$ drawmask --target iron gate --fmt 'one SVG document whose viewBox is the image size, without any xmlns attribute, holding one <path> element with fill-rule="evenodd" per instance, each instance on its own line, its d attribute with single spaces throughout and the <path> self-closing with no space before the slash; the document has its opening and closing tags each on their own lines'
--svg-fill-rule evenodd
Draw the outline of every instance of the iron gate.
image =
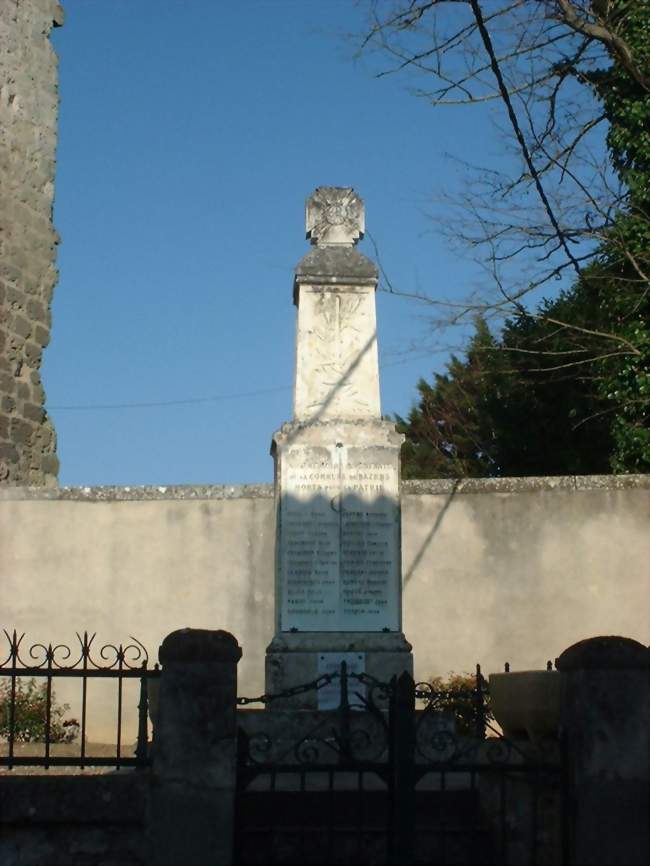
<svg viewBox="0 0 650 866">
<path fill-rule="evenodd" d="M 275 696 L 239 700 L 239 704 L 265 703 L 267 710 L 239 712 L 238 777 L 235 816 L 235 863 L 241 866 L 264 864 L 342 864 L 346 866 L 486 864 L 521 866 L 564 862 L 566 812 L 562 751 L 557 740 L 533 744 L 505 739 L 491 722 L 486 684 L 478 667 L 473 688 L 438 690 L 428 684 L 417 684 L 406 674 L 385 684 L 363 674 L 348 673 L 344 662 L 339 672 Z M 341 703 L 336 711 L 267 711 L 274 699 L 320 689 L 338 678 Z"/>
</svg>

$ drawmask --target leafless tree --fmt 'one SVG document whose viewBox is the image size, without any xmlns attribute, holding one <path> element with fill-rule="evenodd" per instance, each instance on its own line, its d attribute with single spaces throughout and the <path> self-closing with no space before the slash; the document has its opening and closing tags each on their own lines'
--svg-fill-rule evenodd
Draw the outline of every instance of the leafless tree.
<svg viewBox="0 0 650 866">
<path fill-rule="evenodd" d="M 416 95 L 436 106 L 496 103 L 512 156 L 513 171 L 478 164 L 465 166 L 466 186 L 462 195 L 446 199 L 447 217 L 441 225 L 450 238 L 468 245 L 490 277 L 461 304 L 392 285 L 385 274 L 388 289 L 412 295 L 437 306 L 439 322 L 463 322 L 480 312 L 488 316 L 518 314 L 534 315 L 530 302 L 560 285 L 569 285 L 599 253 L 599 247 L 606 238 L 633 270 L 635 288 L 630 298 L 631 310 L 650 289 L 650 268 L 621 237 L 618 248 L 614 215 L 626 205 L 626 191 L 609 161 L 605 146 L 607 120 L 592 74 L 616 61 L 643 90 L 650 91 L 650 82 L 624 38 L 626 16 L 637 0 L 372 0 L 364 0 L 370 20 L 359 50 L 378 59 L 378 75 L 406 74 Z M 637 350 L 620 335 L 558 321 L 557 327 L 578 329 L 593 348 L 594 338 L 600 341 L 598 351 L 632 353 Z M 584 357 L 563 359 L 567 365 L 584 363 Z"/>
</svg>

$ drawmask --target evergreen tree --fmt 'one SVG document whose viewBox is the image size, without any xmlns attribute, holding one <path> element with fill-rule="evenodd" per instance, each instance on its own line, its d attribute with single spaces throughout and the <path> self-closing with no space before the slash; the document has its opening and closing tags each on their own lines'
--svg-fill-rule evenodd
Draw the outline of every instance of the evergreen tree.
<svg viewBox="0 0 650 866">
<path fill-rule="evenodd" d="M 419 399 L 406 420 L 397 416 L 398 429 L 407 436 L 402 455 L 402 471 L 405 478 L 510 476 L 607 473 L 612 449 L 611 423 L 588 375 L 576 375 L 575 370 L 565 366 L 567 358 L 580 358 L 581 349 L 575 345 L 574 332 L 551 326 L 544 315 L 537 318 L 525 315 L 508 322 L 500 339 L 493 338 L 484 320 L 479 318 L 464 360 L 452 356 L 445 374 L 435 374 L 433 385 L 421 380 L 418 384 Z M 577 316 L 575 297 L 568 293 L 551 304 L 544 304 L 544 312 L 556 316 Z"/>
<path fill-rule="evenodd" d="M 422 379 L 418 382 L 419 401 L 409 414 L 408 419 L 396 417 L 398 430 L 407 436 L 402 452 L 402 473 L 405 478 L 489 476 L 498 474 L 497 435 L 492 422 L 495 405 L 501 397 L 502 382 L 499 373 L 500 360 L 496 350 L 496 343 L 483 319 L 477 319 L 475 332 L 468 347 L 466 361 L 452 355 L 446 374 L 436 374 L 432 386 Z"/>
<path fill-rule="evenodd" d="M 558 327 L 554 321 L 569 321 L 580 327 L 584 322 L 592 326 L 594 312 L 584 298 L 569 290 L 552 302 L 544 301 L 533 316 L 523 315 L 507 323 L 498 343 L 509 359 L 509 401 L 502 406 L 497 421 L 499 433 L 501 475 L 601 474 L 610 471 L 610 456 L 612 451 L 611 420 L 606 402 L 600 397 L 592 377 L 593 346 L 591 337 L 578 330 Z"/>
</svg>

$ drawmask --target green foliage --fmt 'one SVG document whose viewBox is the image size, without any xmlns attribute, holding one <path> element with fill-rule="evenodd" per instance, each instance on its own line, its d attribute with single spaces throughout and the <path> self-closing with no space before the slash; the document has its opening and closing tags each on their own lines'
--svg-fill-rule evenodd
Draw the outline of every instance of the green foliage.
<svg viewBox="0 0 650 866">
<path fill-rule="evenodd" d="M 444 678 L 440 676 L 428 678 L 427 683 L 435 695 L 429 704 L 436 710 L 451 713 L 455 721 L 457 733 L 461 735 L 471 735 L 477 732 L 476 674 L 451 672 Z M 484 722 L 490 722 L 493 718 L 490 707 L 490 699 L 488 691 L 483 691 Z"/>
<path fill-rule="evenodd" d="M 543 301 L 532 316 L 523 314 L 507 323 L 498 342 L 509 361 L 510 390 L 508 403 L 501 406 L 498 418 L 499 435 L 502 442 L 501 475 L 599 474 L 608 472 L 613 445 L 608 402 L 602 399 L 594 382 L 593 359 L 601 353 L 600 340 L 588 332 L 598 328 L 601 315 L 598 297 L 592 292 L 562 292 L 554 301 Z M 570 327 L 561 326 L 557 322 L 570 323 Z"/>
<path fill-rule="evenodd" d="M 402 455 L 402 470 L 405 478 L 511 476 L 604 473 L 608 471 L 612 443 L 610 419 L 603 413 L 604 401 L 595 394 L 592 383 L 564 365 L 583 358 L 581 344 L 575 341 L 573 332 L 566 332 L 545 320 L 523 316 L 508 323 L 499 340 L 486 335 L 487 325 L 479 319 L 465 362 L 453 357 L 446 375 L 437 375 L 432 387 L 421 381 L 418 386 L 420 398 L 406 420 L 397 417 L 398 428 L 407 436 Z M 558 301 L 545 307 L 547 313 L 565 315 L 576 300 L 563 295 Z"/>
<path fill-rule="evenodd" d="M 611 465 L 615 472 L 641 472 L 650 470 L 650 428 L 648 424 L 648 408 L 650 404 L 650 92 L 630 74 L 613 54 L 611 67 L 593 74 L 591 78 L 600 96 L 610 124 L 607 140 L 612 164 L 627 190 L 626 199 L 600 249 L 601 265 L 600 300 L 606 327 L 620 337 L 625 351 L 612 358 L 605 358 L 598 367 L 600 397 L 616 408 L 611 427 L 613 442 Z M 629 47 L 637 67 L 647 81 L 650 77 L 650 3 L 644 0 L 635 3 L 613 0 L 612 7 L 618 33 Z"/>
<path fill-rule="evenodd" d="M 429 477 L 488 476 L 496 473 L 495 434 L 492 425 L 493 407 L 500 398 L 497 382 L 498 356 L 493 353 L 495 343 L 484 321 L 479 319 L 476 324 L 476 332 L 470 343 L 465 362 L 452 355 L 447 374 L 436 375 L 433 387 L 422 380 L 417 384 L 420 397 L 419 405 L 411 411 L 407 420 L 397 417 L 398 430 L 407 436 L 402 455 L 402 471 L 405 478 Z"/>
<path fill-rule="evenodd" d="M 33 677 L 25 682 L 19 678 L 16 682 L 14 720 L 14 742 L 41 742 L 45 740 L 47 715 L 47 685 L 43 681 L 39 686 Z M 79 732 L 79 723 L 74 719 L 63 720 L 69 709 L 69 704 L 64 704 L 60 706 L 56 704 L 54 690 L 51 695 L 50 730 L 50 743 L 73 743 Z M 11 680 L 3 678 L 0 682 L 0 737 L 8 740 L 11 730 Z"/>
<path fill-rule="evenodd" d="M 598 91 L 609 120 L 608 145 L 613 165 L 629 191 L 631 199 L 647 201 L 650 193 L 648 171 L 650 164 L 650 94 L 629 72 L 612 52 L 612 64 L 607 69 L 597 71 L 589 76 Z M 612 10 L 611 19 L 616 27 L 618 35 L 629 47 L 635 65 L 646 78 L 650 77 L 650 3 L 646 0 L 631 3 L 627 0 L 611 0 Z"/>
</svg>

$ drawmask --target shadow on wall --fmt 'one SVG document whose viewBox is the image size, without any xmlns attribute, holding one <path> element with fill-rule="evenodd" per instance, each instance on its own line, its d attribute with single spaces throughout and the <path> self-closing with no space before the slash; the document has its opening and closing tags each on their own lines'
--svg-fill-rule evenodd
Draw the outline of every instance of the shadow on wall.
<svg viewBox="0 0 650 866">
<path fill-rule="evenodd" d="M 406 586 L 420 564 L 435 536 L 441 527 L 448 510 L 449 509 L 461 483 L 461 479 L 454 479 L 452 490 L 445 500 L 423 542 L 408 566 L 404 571 L 403 580 L 403 585 Z"/>
</svg>

